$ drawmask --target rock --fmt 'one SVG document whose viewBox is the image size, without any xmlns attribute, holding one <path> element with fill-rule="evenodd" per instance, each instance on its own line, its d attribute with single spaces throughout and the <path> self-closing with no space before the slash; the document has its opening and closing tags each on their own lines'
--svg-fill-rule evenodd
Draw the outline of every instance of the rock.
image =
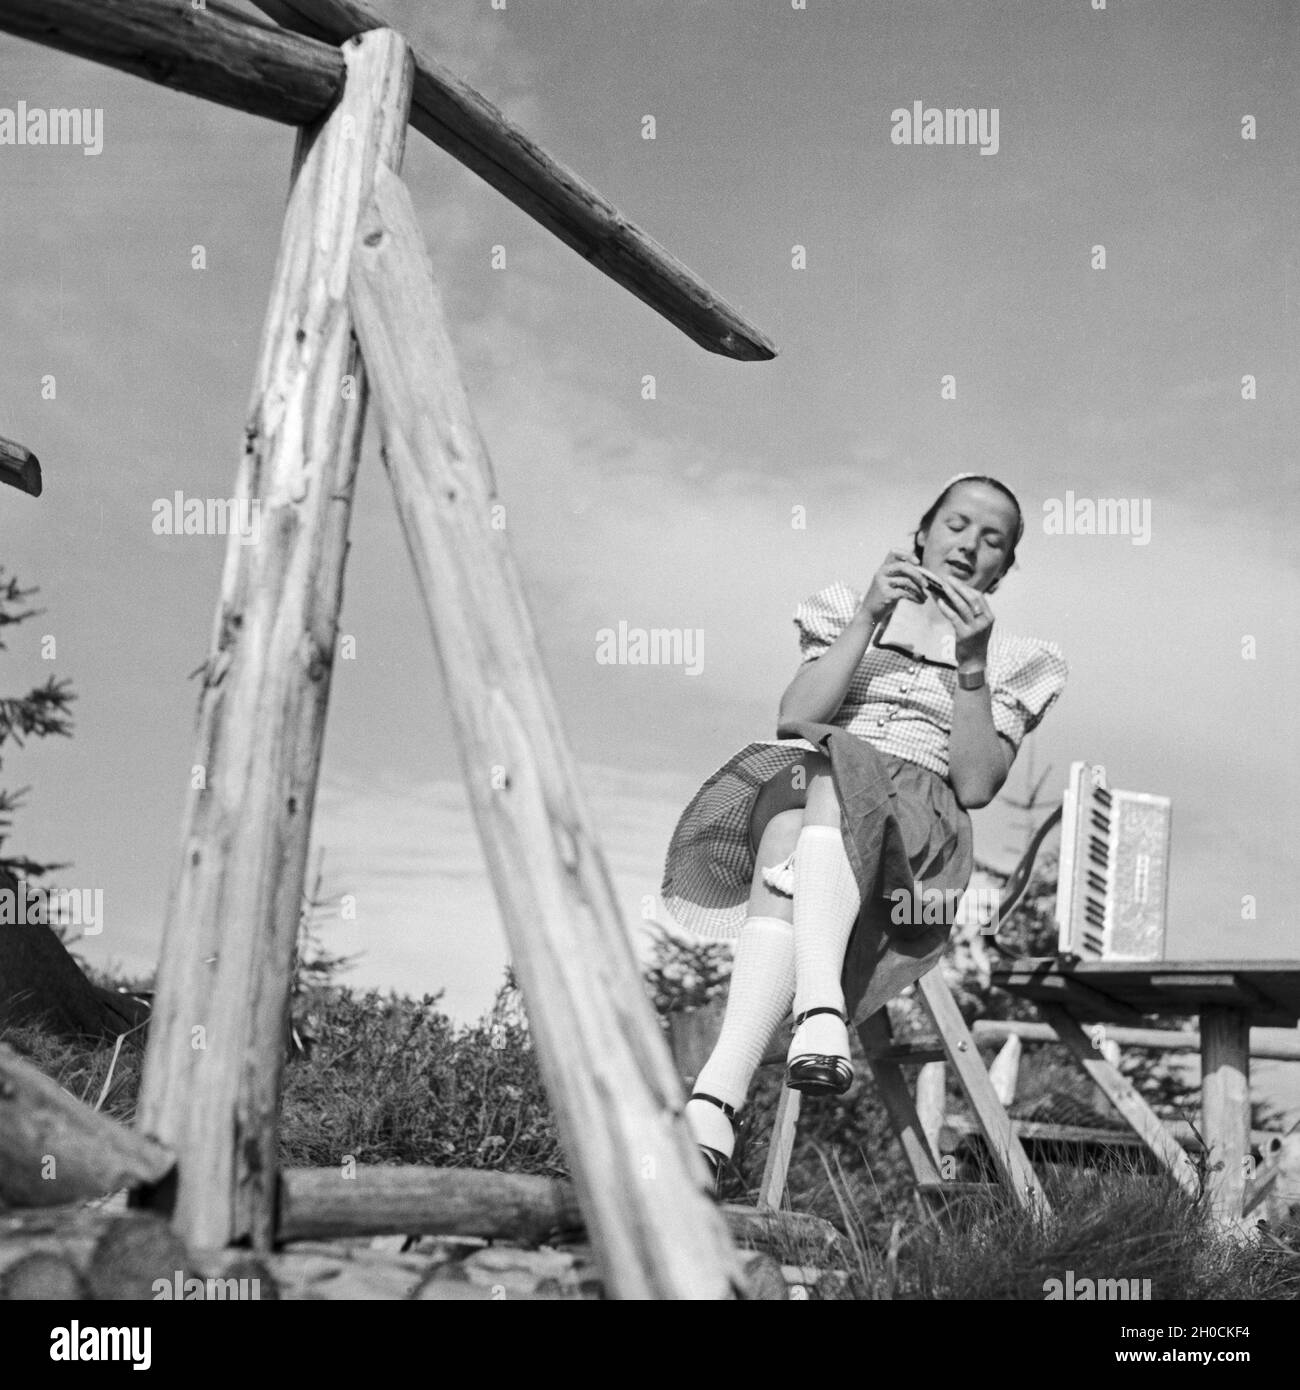
<svg viewBox="0 0 1300 1390">
<path fill-rule="evenodd" d="M 787 1283 L 778 1260 L 772 1255 L 757 1251 L 741 1253 L 748 1287 L 748 1301 L 788 1301 L 789 1297 Z"/>
<path fill-rule="evenodd" d="M 558 1295 L 573 1297 L 600 1296 L 600 1283 L 590 1263 L 578 1250 L 562 1251 L 548 1248 L 528 1249 L 497 1245 L 470 1254 L 460 1263 L 464 1276 L 475 1285 L 501 1291 L 505 1297 L 523 1294 Z"/>
<path fill-rule="evenodd" d="M 113 1219 L 94 1247 L 86 1273 L 92 1298 L 103 1300 L 152 1300 L 156 1297 L 155 1282 L 162 1279 L 173 1288 L 178 1274 L 183 1285 L 185 1278 L 196 1277 L 192 1260 L 185 1246 L 161 1217 L 150 1213 L 139 1213 Z"/>
<path fill-rule="evenodd" d="M 37 1252 L 23 1257 L 0 1274 L 0 1300 L 54 1300 L 59 1301 L 84 1300 L 88 1295 L 86 1287 L 74 1266 L 61 1256 L 46 1252 Z"/>
</svg>

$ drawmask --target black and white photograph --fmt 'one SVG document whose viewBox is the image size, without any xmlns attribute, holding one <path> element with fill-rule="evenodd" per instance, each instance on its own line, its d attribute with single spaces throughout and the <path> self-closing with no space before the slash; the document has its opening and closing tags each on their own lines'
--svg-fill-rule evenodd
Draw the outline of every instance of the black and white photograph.
<svg viewBox="0 0 1300 1390">
<path fill-rule="evenodd" d="M 962 1335 L 987 1335 L 981 1303 L 1091 1303 L 1086 1314 L 1022 1310 L 1021 1346 L 1077 1335 L 1080 1373 L 1135 1362 L 1284 1366 L 1280 1305 L 1300 1299 L 1300 642 L 1300 411 L 1300 3 L 1281 0 L 0 0 L 0 1301 L 46 1301 L 21 1338 L 30 1368 L 77 1360 L 188 1374 L 198 1353 L 165 1302 L 222 1302 L 212 1366 L 250 1366 L 244 1333 L 285 1331 L 265 1302 L 353 1306 L 299 1324 L 325 1369 L 330 1335 L 417 1328 L 379 1304 L 449 1301 L 877 1301 L 946 1305 Z"/>
</svg>

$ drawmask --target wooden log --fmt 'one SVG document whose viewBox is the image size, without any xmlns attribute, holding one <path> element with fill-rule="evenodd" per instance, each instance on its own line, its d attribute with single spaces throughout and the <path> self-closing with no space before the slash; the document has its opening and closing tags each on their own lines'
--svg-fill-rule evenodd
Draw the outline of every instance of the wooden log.
<svg viewBox="0 0 1300 1390">
<path fill-rule="evenodd" d="M 742 360 L 769 360 L 777 354 L 771 339 L 701 282 L 695 274 L 630 221 L 578 175 L 543 150 L 481 94 L 425 53 L 416 50 L 416 71 L 411 120 L 416 129 L 457 158 L 571 248 L 711 352 Z M 386 21 L 353 0 L 254 0 L 262 10 L 287 28 L 336 43 L 355 33 L 384 25 Z"/>
<path fill-rule="evenodd" d="M 297 126 L 322 118 L 339 96 L 344 82 L 344 64 L 337 47 L 262 22 L 212 0 L 197 8 L 187 0 L 115 0 L 110 4 L 89 3 L 85 0 L 0 0 L 0 30 L 143 77 L 156 83 L 256 115 Z"/>
<path fill-rule="evenodd" d="M 1134 1047 L 1146 1050 L 1200 1053 L 1201 1036 L 1197 1031 L 1148 1029 L 1106 1024 L 1104 1028 L 1105 1037 L 1123 1047 Z M 1002 1043 L 1011 1035 L 1027 1042 L 1060 1042 L 1055 1033 L 1047 1024 L 1030 1022 L 979 1020 L 971 1028 L 978 1043 Z M 1249 1048 L 1252 1059 L 1300 1061 L 1300 1032 L 1293 1029 L 1251 1028 Z"/>
<path fill-rule="evenodd" d="M 337 45 L 355 34 L 385 26 L 387 21 L 355 5 L 298 1 L 260 5 L 285 27 L 268 26 L 214 0 L 196 9 L 189 0 L 115 0 L 106 6 L 85 0 L 0 0 L 0 30 L 256 115 L 298 126 L 323 118 L 342 90 L 344 67 Z M 708 350 L 739 360 L 770 360 L 777 354 L 772 340 L 568 167 L 545 152 L 488 100 L 427 55 L 420 55 L 412 123 L 574 250 Z"/>
<path fill-rule="evenodd" d="M 194 763 L 205 770 L 205 786 L 188 794 L 180 862 L 170 895 L 141 1098 L 140 1125 L 175 1148 L 181 1161 L 174 1225 L 195 1246 L 223 1245 L 247 1237 L 264 1250 L 273 1240 L 278 1097 L 288 996 L 337 629 L 354 480 L 362 432 L 366 384 L 353 342 L 346 291 L 357 223 L 377 168 L 401 163 L 410 87 L 410 50 L 389 30 L 351 41 L 344 51 L 349 77 L 341 100 L 321 127 L 304 133 L 284 227 L 235 495 L 260 502 L 261 542 L 249 545 L 232 532 L 200 706 Z"/>
<path fill-rule="evenodd" d="M 277 1240 L 283 1242 L 374 1235 L 453 1235 L 541 1244 L 582 1238 L 584 1226 L 572 1184 L 543 1176 L 473 1170 L 423 1167 L 370 1166 L 356 1169 L 354 1176 L 343 1176 L 339 1168 L 293 1168 L 281 1173 Z"/>
<path fill-rule="evenodd" d="M 159 1183 L 174 1165 L 174 1156 L 164 1147 L 83 1104 L 6 1045 L 0 1043 L 0 1202 L 13 1206 L 51 1206 L 108 1195 L 127 1186 Z"/>
<path fill-rule="evenodd" d="M 587 1235 L 573 1183 L 566 1180 L 533 1175 L 429 1167 L 361 1166 L 347 1179 L 336 1169 L 291 1168 L 281 1172 L 277 1244 L 385 1235 L 457 1236 L 533 1245 L 580 1242 Z M 829 1222 L 813 1215 L 726 1204 L 720 1210 L 734 1240 L 769 1253 L 786 1251 L 793 1239 L 822 1250 L 836 1250 L 842 1237 Z"/>
<path fill-rule="evenodd" d="M 4 438 L 0 438 L 0 481 L 34 497 L 39 497 L 44 489 L 39 461 L 34 453 L 21 444 Z"/>
<path fill-rule="evenodd" d="M 1232 1226 L 1242 1222 L 1250 1153 L 1249 1016 L 1245 1008 L 1216 1003 L 1202 1005 L 1200 1012 L 1202 1047 L 1202 1126 L 1211 1164 L 1207 1182 L 1211 1211 L 1220 1220 Z"/>
<path fill-rule="evenodd" d="M 743 1290 L 743 1272 L 716 1207 L 706 1195 L 706 1170 L 685 1121 L 683 1089 L 648 999 L 559 719 L 504 529 L 495 529 L 492 470 L 466 397 L 410 199 L 399 178 L 379 172 L 358 240 L 351 293 L 356 329 L 373 386 L 385 461 L 443 676 L 463 773 L 524 997 L 537 1053 L 608 1294 L 623 1298 L 723 1298 Z"/>
<path fill-rule="evenodd" d="M 1075 1059 L 1132 1129 L 1190 1196 L 1199 1192 L 1199 1183 L 1194 1166 L 1163 1123 L 1128 1079 L 1095 1049 L 1077 1021 L 1061 1005 L 1039 1004 L 1040 1012 Z"/>
</svg>

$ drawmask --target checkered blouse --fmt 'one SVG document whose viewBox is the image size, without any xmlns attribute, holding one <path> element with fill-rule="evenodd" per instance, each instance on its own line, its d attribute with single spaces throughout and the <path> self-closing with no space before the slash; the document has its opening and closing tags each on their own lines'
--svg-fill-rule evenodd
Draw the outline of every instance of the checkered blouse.
<svg viewBox="0 0 1300 1390">
<path fill-rule="evenodd" d="M 869 644 L 848 686 L 842 705 L 828 722 L 863 738 L 883 752 L 907 759 L 946 777 L 956 668 L 935 665 Z M 1001 634 L 995 627 L 988 646 L 987 673 L 995 729 L 1018 749 L 1025 736 L 1036 727 L 1061 694 L 1069 670 L 1056 644 Z M 803 663 L 817 659 L 828 649 L 854 615 L 863 597 L 839 580 L 799 604 L 794 616 Z"/>
</svg>

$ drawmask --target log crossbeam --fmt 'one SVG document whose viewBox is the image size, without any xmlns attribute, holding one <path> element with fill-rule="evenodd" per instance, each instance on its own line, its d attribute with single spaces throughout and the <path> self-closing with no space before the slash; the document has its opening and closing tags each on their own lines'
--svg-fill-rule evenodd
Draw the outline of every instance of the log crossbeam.
<svg viewBox="0 0 1300 1390">
<path fill-rule="evenodd" d="M 186 0 L 115 0 L 110 6 L 87 0 L 0 0 L 0 30 L 256 115 L 297 126 L 309 125 L 325 116 L 343 92 L 344 66 L 338 45 L 360 32 L 387 26 L 385 20 L 357 4 L 336 0 L 256 0 L 260 7 L 286 27 L 270 25 L 211 0 L 197 10 Z M 425 54 L 417 53 L 410 123 L 590 262 L 708 350 L 738 360 L 771 360 L 777 353 L 770 339 L 573 171 L 547 153 L 484 96 Z"/>
</svg>

